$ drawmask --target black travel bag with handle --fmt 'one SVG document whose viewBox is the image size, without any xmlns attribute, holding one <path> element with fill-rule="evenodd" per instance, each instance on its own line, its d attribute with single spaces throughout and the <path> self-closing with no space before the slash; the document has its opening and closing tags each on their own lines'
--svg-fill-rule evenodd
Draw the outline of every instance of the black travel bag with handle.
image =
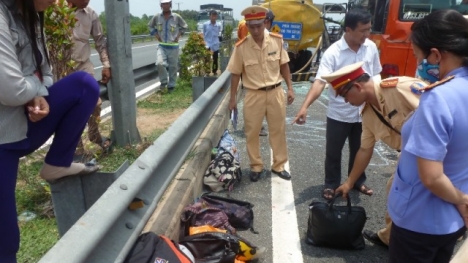
<svg viewBox="0 0 468 263">
<path fill-rule="evenodd" d="M 367 219 L 365 209 L 359 206 L 352 206 L 349 196 L 347 198 L 347 206 L 339 206 L 334 204 L 337 198 L 342 195 L 337 194 L 329 203 L 314 201 L 309 205 L 309 214 L 307 234 L 306 243 L 316 246 L 323 246 L 342 249 L 365 249 L 365 244 L 362 232 Z"/>
</svg>

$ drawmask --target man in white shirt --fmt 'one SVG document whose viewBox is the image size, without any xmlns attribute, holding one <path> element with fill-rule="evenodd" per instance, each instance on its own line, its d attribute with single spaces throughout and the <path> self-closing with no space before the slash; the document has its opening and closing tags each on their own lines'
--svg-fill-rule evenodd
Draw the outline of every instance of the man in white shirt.
<svg viewBox="0 0 468 263">
<path fill-rule="evenodd" d="M 213 63 L 212 67 L 212 71 L 213 75 L 217 75 L 218 67 L 218 58 L 220 46 L 219 36 L 221 31 L 221 25 L 217 22 L 217 18 L 218 14 L 216 10 L 210 10 L 210 20 L 203 24 L 203 34 L 205 42 L 206 47 L 212 54 Z"/>
<path fill-rule="evenodd" d="M 343 37 L 328 48 L 323 54 L 317 74 L 316 79 L 312 85 L 301 108 L 294 119 L 293 123 L 304 124 L 306 120 L 308 107 L 318 98 L 326 86 L 327 82 L 320 77 L 323 75 L 327 75 L 345 66 L 358 62 L 364 62 L 363 68 L 366 73 L 373 77 L 380 79 L 380 73 L 382 69 L 379 58 L 379 54 L 376 45 L 368 39 L 371 28 L 371 16 L 367 11 L 360 9 L 354 9 L 345 14 L 345 33 Z M 328 89 L 329 101 L 327 113 L 326 144 L 325 175 L 325 186 L 322 196 L 329 201 L 335 195 L 335 190 L 341 183 L 341 160 L 342 152 L 346 139 L 348 139 L 349 149 L 348 174 L 351 171 L 355 156 L 360 146 L 362 127 L 360 112 L 362 106 L 358 107 L 350 105 L 340 96 L 337 97 L 334 89 Z M 367 195 L 372 195 L 373 191 L 363 183 L 367 180 L 364 172 L 355 183 L 354 188 Z"/>
</svg>

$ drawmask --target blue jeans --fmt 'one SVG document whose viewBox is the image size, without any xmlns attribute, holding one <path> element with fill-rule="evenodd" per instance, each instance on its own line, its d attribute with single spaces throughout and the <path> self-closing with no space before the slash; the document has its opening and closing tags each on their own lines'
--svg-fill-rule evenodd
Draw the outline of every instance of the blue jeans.
<svg viewBox="0 0 468 263">
<path fill-rule="evenodd" d="M 15 199 L 15 191 L 19 161 L 20 158 L 33 152 L 41 146 L 54 134 L 54 139 L 45 158 L 45 163 L 56 166 L 67 167 L 72 163 L 74 153 L 81 135 L 90 116 L 96 105 L 99 95 L 99 87 L 96 81 L 90 74 L 83 72 L 76 72 L 62 79 L 48 89 L 50 94 L 45 98 L 49 104 L 50 112 L 44 119 L 35 123 L 28 121 L 27 138 L 21 141 L 0 145 L 0 263 L 16 263 L 16 254 L 19 248 L 19 232 Z"/>
<path fill-rule="evenodd" d="M 161 84 L 161 87 L 167 86 L 170 89 L 175 88 L 176 84 L 178 64 L 179 58 L 179 47 L 166 47 L 158 46 L 157 52 L 156 65 L 158 69 L 158 73 Z"/>
</svg>

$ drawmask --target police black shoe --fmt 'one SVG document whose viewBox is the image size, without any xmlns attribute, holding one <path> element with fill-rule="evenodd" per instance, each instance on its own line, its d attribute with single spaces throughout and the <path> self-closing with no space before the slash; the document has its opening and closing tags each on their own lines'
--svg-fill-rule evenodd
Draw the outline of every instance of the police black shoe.
<svg viewBox="0 0 468 263">
<path fill-rule="evenodd" d="M 277 175 L 281 178 L 285 180 L 289 180 L 291 179 L 291 175 L 286 171 L 284 170 L 280 172 L 279 172 L 272 170 L 271 171 L 271 172 Z"/>
<path fill-rule="evenodd" d="M 368 230 L 364 230 L 363 233 L 363 237 L 372 243 L 379 246 L 384 247 L 388 249 L 388 245 L 383 242 L 376 233 Z"/>
<path fill-rule="evenodd" d="M 261 174 L 261 172 L 258 172 L 250 171 L 250 175 L 249 173 L 250 179 L 253 182 L 259 181 L 257 180 L 260 178 Z"/>
</svg>

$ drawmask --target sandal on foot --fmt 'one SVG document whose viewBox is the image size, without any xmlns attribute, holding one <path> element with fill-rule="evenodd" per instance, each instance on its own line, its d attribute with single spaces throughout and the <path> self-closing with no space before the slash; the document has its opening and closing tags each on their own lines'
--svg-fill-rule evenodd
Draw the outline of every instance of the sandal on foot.
<svg viewBox="0 0 468 263">
<path fill-rule="evenodd" d="M 373 194 L 373 190 L 364 184 L 362 184 L 359 188 L 355 188 L 355 189 L 363 194 L 370 196 L 374 195 Z"/>
<path fill-rule="evenodd" d="M 330 188 L 325 188 L 322 193 L 322 197 L 327 200 L 329 201 L 332 200 L 335 194 L 335 190 Z"/>
<path fill-rule="evenodd" d="M 112 145 L 112 140 L 110 138 L 103 136 L 101 136 L 102 140 L 102 141 L 101 145 L 100 145 L 103 150 L 103 153 L 109 153 Z"/>
<path fill-rule="evenodd" d="M 85 165 L 85 168 L 79 172 L 75 174 L 69 175 L 64 176 L 56 179 L 50 180 L 45 180 L 50 184 L 54 184 L 63 180 L 64 179 L 73 177 L 77 177 L 94 173 L 101 169 L 103 167 L 100 165 Z"/>
</svg>

